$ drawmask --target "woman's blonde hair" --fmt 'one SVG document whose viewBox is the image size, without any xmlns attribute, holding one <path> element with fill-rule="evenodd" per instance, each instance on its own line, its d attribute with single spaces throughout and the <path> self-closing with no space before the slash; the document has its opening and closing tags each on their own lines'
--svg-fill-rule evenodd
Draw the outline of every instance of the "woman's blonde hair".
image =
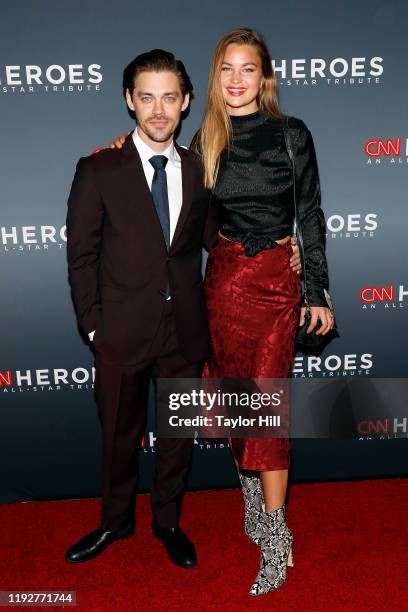
<svg viewBox="0 0 408 612">
<path fill-rule="evenodd" d="M 268 49 L 261 35 L 253 30 L 245 28 L 232 31 L 222 38 L 215 49 L 210 68 L 206 105 L 201 128 L 195 139 L 193 147 L 203 157 L 204 173 L 204 183 L 207 188 L 212 188 L 216 180 L 221 152 L 226 147 L 230 145 L 232 134 L 232 127 L 223 96 L 221 85 L 221 68 L 227 47 L 232 44 L 255 46 L 261 61 L 263 79 L 258 98 L 258 108 L 274 116 L 279 117 L 284 116 L 279 108 L 276 80 L 272 66 L 271 59 Z"/>
</svg>

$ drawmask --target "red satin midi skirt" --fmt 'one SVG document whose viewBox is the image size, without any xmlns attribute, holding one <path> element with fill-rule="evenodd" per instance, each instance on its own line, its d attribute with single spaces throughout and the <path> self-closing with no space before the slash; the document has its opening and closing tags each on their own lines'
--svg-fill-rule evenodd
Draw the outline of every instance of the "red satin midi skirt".
<svg viewBox="0 0 408 612">
<path fill-rule="evenodd" d="M 205 289 L 212 342 L 212 357 L 204 366 L 204 377 L 217 378 L 290 378 L 294 356 L 294 338 L 300 315 L 301 284 L 298 274 L 289 266 L 292 249 L 290 240 L 284 244 L 277 244 L 272 248 L 263 250 L 254 257 L 246 256 L 242 245 L 219 236 L 219 240 L 208 256 L 205 281 Z M 289 468 L 291 444 L 289 438 L 272 438 L 231 438 L 232 454 L 241 470 L 265 471 Z"/>
</svg>

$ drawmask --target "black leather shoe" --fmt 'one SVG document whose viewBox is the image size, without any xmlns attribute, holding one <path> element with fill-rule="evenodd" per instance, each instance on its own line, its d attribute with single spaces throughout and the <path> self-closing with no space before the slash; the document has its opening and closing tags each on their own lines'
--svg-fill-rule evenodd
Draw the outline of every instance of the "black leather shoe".
<svg viewBox="0 0 408 612">
<path fill-rule="evenodd" d="M 116 540 L 129 538 L 135 533 L 135 523 L 130 523 L 120 529 L 115 531 L 109 531 L 99 528 L 83 537 L 74 545 L 67 550 L 65 557 L 66 561 L 72 563 L 80 563 L 91 559 L 95 557 Z"/>
<path fill-rule="evenodd" d="M 163 528 L 158 526 L 153 522 L 152 526 L 153 534 L 162 542 L 166 549 L 170 560 L 179 567 L 188 568 L 194 567 L 197 563 L 197 559 L 194 545 L 179 527 L 173 528 Z"/>
</svg>

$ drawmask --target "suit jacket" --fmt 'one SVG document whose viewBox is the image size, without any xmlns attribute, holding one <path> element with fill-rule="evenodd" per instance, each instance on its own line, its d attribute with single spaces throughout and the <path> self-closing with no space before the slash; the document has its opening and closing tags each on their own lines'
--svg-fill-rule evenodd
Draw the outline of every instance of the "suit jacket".
<svg viewBox="0 0 408 612">
<path fill-rule="evenodd" d="M 210 342 L 201 268 L 202 264 L 202 245 L 210 248 L 216 239 L 217 223 L 210 201 L 210 192 L 204 189 L 201 164 L 193 152 L 175 145 L 181 158 L 183 202 L 174 235 L 169 251 L 166 246 L 161 226 L 139 156 L 130 134 L 121 150 L 105 150 L 93 156 L 81 158 L 78 163 L 68 202 L 67 229 L 67 249 L 69 278 L 80 327 L 86 334 L 95 329 L 94 343 L 97 353 L 103 361 L 133 366 L 145 357 L 157 330 L 164 305 L 167 280 L 169 283 L 177 334 L 182 355 L 190 362 L 200 361 L 209 354 Z"/>
</svg>

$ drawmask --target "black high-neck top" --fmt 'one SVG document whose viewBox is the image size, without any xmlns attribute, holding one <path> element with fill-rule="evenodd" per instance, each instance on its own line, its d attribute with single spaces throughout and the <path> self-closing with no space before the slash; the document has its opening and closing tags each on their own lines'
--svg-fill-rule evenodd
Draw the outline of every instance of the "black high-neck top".
<svg viewBox="0 0 408 612">
<path fill-rule="evenodd" d="M 233 135 L 230 147 L 221 153 L 218 175 L 213 193 L 220 224 L 220 231 L 225 237 L 243 244 L 246 256 L 254 256 L 262 250 L 276 246 L 276 241 L 291 234 L 294 220 L 293 179 L 292 167 L 285 143 L 282 119 L 258 111 L 244 116 L 231 116 Z M 306 298 L 310 306 L 327 306 L 324 290 L 328 288 L 328 278 L 325 245 L 326 224 L 320 204 L 320 186 L 313 140 L 310 132 L 301 120 L 289 117 L 289 130 L 295 157 L 298 219 L 303 240 L 307 281 Z"/>
<path fill-rule="evenodd" d="M 285 148 L 281 131 L 281 120 L 257 111 L 247 116 L 230 116 L 233 130 L 233 136 L 230 148 L 223 151 L 220 158 L 219 169 L 214 194 L 219 212 L 220 232 L 229 239 L 243 243 L 247 255 L 253 256 L 263 249 L 273 247 L 275 240 L 284 238 L 292 232 L 294 212 L 291 168 L 285 158 Z"/>
</svg>

